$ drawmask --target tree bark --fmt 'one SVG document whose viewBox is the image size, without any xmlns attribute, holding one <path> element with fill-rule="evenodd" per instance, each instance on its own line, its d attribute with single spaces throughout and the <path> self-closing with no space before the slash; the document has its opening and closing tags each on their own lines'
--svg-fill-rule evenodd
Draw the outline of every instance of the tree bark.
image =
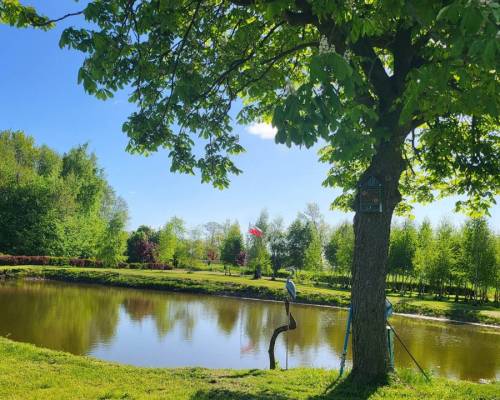
<svg viewBox="0 0 500 400">
<path fill-rule="evenodd" d="M 392 215 L 395 207 L 401 200 L 401 196 L 398 190 L 400 176 L 405 166 L 402 156 L 402 140 L 394 139 L 380 145 L 369 167 L 361 178 L 360 183 L 370 176 L 374 176 L 383 184 L 382 207 L 382 213 L 363 213 L 358 209 L 359 199 L 356 197 L 354 224 L 355 242 L 351 298 L 353 310 L 352 330 L 353 350 L 353 369 L 351 373 L 352 378 L 358 381 L 369 382 L 384 380 L 390 368 L 387 341 L 385 310 L 386 266 Z"/>
</svg>

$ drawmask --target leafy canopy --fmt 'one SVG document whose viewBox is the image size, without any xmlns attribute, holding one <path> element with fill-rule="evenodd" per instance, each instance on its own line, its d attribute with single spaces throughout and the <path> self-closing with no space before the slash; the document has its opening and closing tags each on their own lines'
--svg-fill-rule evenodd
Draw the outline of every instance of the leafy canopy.
<svg viewBox="0 0 500 400">
<path fill-rule="evenodd" d="M 43 23 L 46 29 L 50 28 L 50 25 L 45 25 L 48 19 L 37 14 L 36 10 L 33 7 L 21 5 L 18 0 L 2 0 L 0 3 L 0 23 L 4 23 L 16 27 L 27 27 Z"/>
<path fill-rule="evenodd" d="M 472 0 L 361 0 L 343 1 L 321 0 L 95 0 L 88 3 L 83 13 L 90 25 L 65 29 L 59 45 L 81 50 L 87 56 L 77 76 L 86 91 L 102 99 L 107 99 L 120 89 L 131 90 L 129 100 L 138 106 L 122 127 L 130 138 L 129 150 L 145 154 L 166 147 L 172 160 L 171 170 L 193 174 L 199 169 L 203 181 L 221 188 L 229 185 L 229 175 L 241 173 L 231 157 L 244 151 L 232 129 L 229 111 L 238 99 L 243 103 L 237 122 L 265 121 L 277 127 L 277 143 L 312 146 L 319 141 L 324 145 L 319 159 L 332 165 L 324 185 L 341 186 L 345 191 L 335 204 L 342 207 L 350 207 L 354 186 L 376 156 L 388 145 L 404 156 L 404 165 L 399 187 L 406 200 L 431 201 L 435 195 L 464 195 L 467 200 L 456 205 L 478 211 L 486 210 L 500 190 L 500 166 L 499 149 L 500 81 L 499 77 L 500 49 L 498 34 L 500 5 L 495 1 Z"/>
<path fill-rule="evenodd" d="M 43 30 L 47 30 L 54 27 L 56 22 L 63 20 L 67 18 L 83 14 L 83 11 L 69 13 L 57 19 L 51 19 L 38 13 L 34 7 L 21 4 L 18 0 L 0 0 L 0 23 L 8 24 L 8 25 L 20 28 L 32 27 L 39 28 Z"/>
</svg>

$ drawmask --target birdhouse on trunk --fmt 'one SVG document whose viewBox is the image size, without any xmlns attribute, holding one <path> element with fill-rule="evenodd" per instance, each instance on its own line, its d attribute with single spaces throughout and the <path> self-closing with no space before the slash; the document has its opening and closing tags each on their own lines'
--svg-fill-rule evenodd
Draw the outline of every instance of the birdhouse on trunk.
<svg viewBox="0 0 500 400">
<path fill-rule="evenodd" d="M 377 178 L 373 176 L 368 176 L 364 181 L 360 183 L 358 187 L 359 209 L 360 212 L 369 213 L 382 213 L 383 209 L 383 187 L 381 183 Z"/>
</svg>

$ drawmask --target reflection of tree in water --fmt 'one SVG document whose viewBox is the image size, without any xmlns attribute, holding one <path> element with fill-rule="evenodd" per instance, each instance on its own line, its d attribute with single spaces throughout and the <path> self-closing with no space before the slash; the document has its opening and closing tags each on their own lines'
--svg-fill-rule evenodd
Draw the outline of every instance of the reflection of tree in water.
<svg viewBox="0 0 500 400">
<path fill-rule="evenodd" d="M 134 291 L 128 294 L 124 299 L 122 304 L 124 309 L 131 320 L 139 322 L 146 318 L 152 318 L 155 324 L 160 337 L 165 335 L 177 326 L 181 331 L 182 337 L 186 340 L 191 341 L 196 324 L 204 320 L 217 321 L 217 325 L 220 330 L 228 334 L 232 332 L 238 320 L 240 303 L 223 298 L 185 294 L 158 293 L 150 292 L 138 293 Z"/>
<path fill-rule="evenodd" d="M 180 329 L 182 330 L 182 335 L 185 340 L 190 341 L 192 337 L 195 326 L 195 321 L 199 320 L 200 310 L 202 305 L 198 303 L 187 302 L 183 299 L 170 298 L 169 301 L 169 317 L 172 323 L 181 323 Z"/>
<path fill-rule="evenodd" d="M 324 351 L 326 346 L 333 353 L 338 353 L 340 349 L 338 342 L 343 336 L 343 328 L 344 324 L 339 322 L 338 314 L 338 310 L 333 309 L 293 304 L 291 310 L 297 323 L 297 329 L 285 333 L 289 338 L 283 337 L 283 340 L 287 340 L 290 353 L 298 360 L 300 364 L 313 365 L 317 362 L 316 357 L 319 351 Z M 286 315 L 282 317 L 286 322 Z"/>
<path fill-rule="evenodd" d="M 316 309 L 309 307 L 294 305 L 291 309 L 297 323 L 297 329 L 289 333 L 288 343 L 290 352 L 301 351 L 317 348 L 325 338 L 320 335 L 320 318 L 318 318 L 318 309 Z"/>
<path fill-rule="evenodd" d="M 243 318 L 243 330 L 253 347 L 264 346 L 266 349 L 275 327 L 285 324 L 287 319 L 284 306 L 280 303 L 241 302 L 241 318 Z M 298 326 L 296 330 L 285 333 L 288 337 L 288 343 L 290 351 L 299 351 L 304 352 L 319 346 L 324 339 L 319 334 L 321 322 L 316 313 L 309 308 L 295 305 L 292 304 L 291 309 Z"/>
<path fill-rule="evenodd" d="M 347 311 L 342 311 L 338 309 L 321 309 L 318 316 L 321 321 L 321 333 L 318 334 L 323 337 L 332 352 L 341 353 L 345 334 L 347 319 Z"/>
<path fill-rule="evenodd" d="M 135 322 L 141 322 L 146 318 L 150 318 L 154 321 L 157 332 L 160 338 L 164 336 L 172 329 L 173 325 L 168 313 L 169 305 L 167 299 L 162 294 L 142 292 L 126 292 L 122 304 L 123 308 L 131 320 Z"/>
<path fill-rule="evenodd" d="M 236 329 L 245 336 L 244 345 L 261 352 L 266 352 L 273 329 L 287 321 L 283 303 L 271 303 L 195 295 L 177 294 L 48 282 L 8 282 L 0 285 L 0 336 L 9 334 L 12 339 L 79 354 L 88 354 L 95 344 L 111 341 L 115 334 L 121 307 L 132 321 L 142 321 L 149 317 L 154 323 L 159 336 L 164 336 L 177 327 L 183 340 L 191 341 L 197 323 L 202 334 L 214 334 L 214 341 L 221 334 L 231 335 Z M 463 379 L 496 378 L 500 358 L 499 333 L 495 331 L 482 331 L 475 327 L 459 326 L 405 318 L 393 317 L 391 322 L 419 362 L 426 368 L 439 366 L 438 373 Z M 291 309 L 298 324 L 297 330 L 289 332 L 288 343 L 290 352 L 303 363 L 313 365 L 318 351 L 329 349 L 333 353 L 340 353 L 345 330 L 347 312 L 332 309 L 297 305 L 293 304 Z M 412 362 L 396 341 L 396 367 L 413 367 Z"/>
<path fill-rule="evenodd" d="M 249 341 L 251 346 L 255 348 L 259 347 L 260 343 L 267 338 L 266 331 L 270 329 L 272 334 L 273 327 L 268 323 L 274 319 L 268 315 L 270 310 L 271 309 L 258 304 L 254 304 L 252 301 L 247 303 L 242 303 L 241 308 L 241 315 L 243 326 L 243 331 Z"/>
<path fill-rule="evenodd" d="M 134 291 L 121 299 L 132 320 L 140 320 L 148 315 L 153 318 L 160 333 L 165 334 L 175 326 L 179 327 L 184 340 L 191 340 L 195 324 L 208 323 L 208 332 L 231 334 L 235 329 L 242 330 L 245 347 L 266 352 L 273 330 L 287 321 L 283 304 L 194 295 L 144 292 L 144 295 L 139 295 Z M 393 317 L 393 324 L 414 356 L 426 368 L 439 366 L 439 373 L 461 379 L 496 378 L 500 357 L 499 334 L 493 331 L 488 333 L 473 327 L 448 325 L 413 319 Z M 339 310 L 293 304 L 291 309 L 298 324 L 298 329 L 287 333 L 289 350 L 296 357 L 300 357 L 300 363 L 314 365 L 317 352 L 327 349 L 332 353 L 340 354 L 345 332 L 347 312 Z M 413 367 L 413 363 L 396 341 L 395 347 L 397 367 Z"/>
<path fill-rule="evenodd" d="M 2 285 L 0 292 L 0 335 L 6 335 L 15 340 L 23 341 L 54 349 L 62 350 L 77 354 L 86 354 L 96 342 L 108 342 L 114 336 L 118 318 L 118 306 L 120 298 L 105 290 L 84 286 L 66 286 L 61 283 L 35 282 L 19 282 Z"/>
<path fill-rule="evenodd" d="M 199 306 L 183 297 L 173 294 L 131 291 L 125 295 L 122 304 L 123 308 L 131 320 L 137 322 L 141 322 L 146 318 L 150 318 L 154 321 L 157 332 L 160 338 L 164 337 L 176 326 L 180 326 L 183 332 L 183 336 L 186 340 L 190 340 L 195 326 L 195 321 L 200 313 L 197 309 Z"/>
<path fill-rule="evenodd" d="M 216 299 L 216 301 L 210 301 L 207 305 L 209 309 L 208 312 L 214 309 L 216 310 L 217 324 L 220 330 L 224 332 L 227 336 L 232 333 L 240 316 L 240 304 L 234 301 L 223 298 L 221 299 Z"/>
<path fill-rule="evenodd" d="M 159 311 L 155 307 L 157 303 L 149 295 L 148 297 L 135 295 L 134 296 L 126 297 L 122 304 L 128 315 L 133 321 L 142 321 L 146 317 L 153 316 Z"/>
</svg>

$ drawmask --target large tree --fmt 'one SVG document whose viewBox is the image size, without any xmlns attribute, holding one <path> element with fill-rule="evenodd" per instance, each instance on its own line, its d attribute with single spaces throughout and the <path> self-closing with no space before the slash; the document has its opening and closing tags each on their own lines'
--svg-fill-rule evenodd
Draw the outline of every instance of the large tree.
<svg viewBox="0 0 500 400">
<path fill-rule="evenodd" d="M 105 266 L 115 266 L 126 259 L 125 254 L 127 246 L 127 234 L 125 230 L 128 216 L 127 206 L 123 199 L 115 196 L 113 189 L 108 189 L 107 197 L 109 198 L 109 207 L 103 212 L 106 226 L 103 232 L 98 240 L 96 257 L 104 262 Z"/>
<path fill-rule="evenodd" d="M 288 258 L 289 256 L 288 266 L 298 269 L 304 269 L 305 265 L 304 256 L 311 239 L 310 236 L 311 231 L 308 223 L 297 217 L 290 225 L 286 237 Z"/>
<path fill-rule="evenodd" d="M 288 259 L 288 250 L 287 245 L 286 234 L 284 230 L 284 223 L 282 217 L 276 217 L 271 223 L 269 227 L 268 234 L 268 239 L 269 243 L 271 264 L 273 272 L 273 278 L 274 280 L 279 269 L 285 267 Z"/>
<path fill-rule="evenodd" d="M 243 237 L 241 233 L 240 228 L 238 223 L 235 223 L 230 226 L 228 231 L 223 241 L 222 240 L 221 254 L 220 258 L 222 262 L 230 267 L 231 265 L 235 266 L 239 264 L 239 255 L 244 251 Z"/>
<path fill-rule="evenodd" d="M 393 226 L 390 237 L 390 241 L 387 266 L 387 270 L 389 274 L 400 275 L 402 279 L 401 287 L 401 291 L 404 295 L 405 289 L 405 280 L 410 278 L 414 271 L 413 261 L 415 255 L 417 239 L 417 232 L 413 223 L 409 220 L 406 220 L 400 225 Z"/>
<path fill-rule="evenodd" d="M 156 249 L 156 257 L 160 262 L 167 263 L 178 262 L 178 256 L 182 253 L 184 237 L 186 232 L 185 224 L 183 220 L 177 217 L 173 217 L 165 224 L 166 225 L 158 230 L 158 245 Z"/>
<path fill-rule="evenodd" d="M 335 271 L 339 272 L 344 275 L 349 275 L 351 272 L 353 262 L 354 244 L 354 234 L 352 224 L 347 222 L 343 222 L 333 230 L 329 241 L 325 247 L 325 257 Z"/>
<path fill-rule="evenodd" d="M 318 271 L 322 270 L 323 266 L 323 258 L 321 241 L 316 226 L 311 223 L 308 226 L 310 231 L 309 235 L 310 239 L 304 254 L 304 268 L 310 270 Z"/>
<path fill-rule="evenodd" d="M 158 239 L 157 234 L 150 226 L 140 225 L 135 232 L 134 230 L 127 239 L 127 257 L 129 262 L 150 263 L 156 261 Z"/>
<path fill-rule="evenodd" d="M 231 129 L 229 110 L 238 98 L 243 100 L 237 122 L 270 121 L 277 129 L 276 142 L 309 147 L 319 141 L 325 145 L 320 158 L 332 166 L 325 184 L 344 188 L 344 193 L 334 204 L 354 208 L 355 252 L 353 266 L 353 376 L 365 379 L 378 379 L 388 371 L 384 308 L 386 264 L 392 214 L 402 200 L 432 200 L 432 196 L 462 194 L 466 199 L 457 205 L 476 210 L 487 209 L 500 189 L 499 127 L 499 55 L 498 38 L 499 7 L 497 2 L 474 0 L 349 0 L 90 0 L 83 11 L 85 25 L 64 30 L 60 44 L 86 53 L 86 58 L 78 76 L 86 91 L 104 100 L 123 88 L 131 89 L 130 100 L 138 106 L 123 127 L 130 139 L 129 150 L 144 153 L 164 147 L 170 150 L 173 171 L 192 173 L 199 169 L 202 180 L 223 188 L 229 184 L 229 175 L 241 173 L 230 157 L 244 151 Z M 358 208 L 356 185 L 370 176 L 375 176 L 383 185 L 381 213 L 362 213 Z"/>
<path fill-rule="evenodd" d="M 479 218 L 467 220 L 463 228 L 463 238 L 462 247 L 463 264 L 465 267 L 465 271 L 469 280 L 473 285 L 475 298 L 486 302 L 488 298 L 488 286 L 494 287 L 496 283 L 497 267 L 495 244 L 495 237 L 489 228 L 485 219 Z"/>
<path fill-rule="evenodd" d="M 33 138 L 21 132 L 0 131 L 0 252 L 17 255 L 44 255 L 78 257 L 104 257 L 105 261 L 117 260 L 121 257 L 124 229 L 127 212 L 123 200 L 116 196 L 107 182 L 94 154 L 88 152 L 86 145 L 75 147 L 62 156 L 46 146 L 37 146 Z"/>
</svg>

